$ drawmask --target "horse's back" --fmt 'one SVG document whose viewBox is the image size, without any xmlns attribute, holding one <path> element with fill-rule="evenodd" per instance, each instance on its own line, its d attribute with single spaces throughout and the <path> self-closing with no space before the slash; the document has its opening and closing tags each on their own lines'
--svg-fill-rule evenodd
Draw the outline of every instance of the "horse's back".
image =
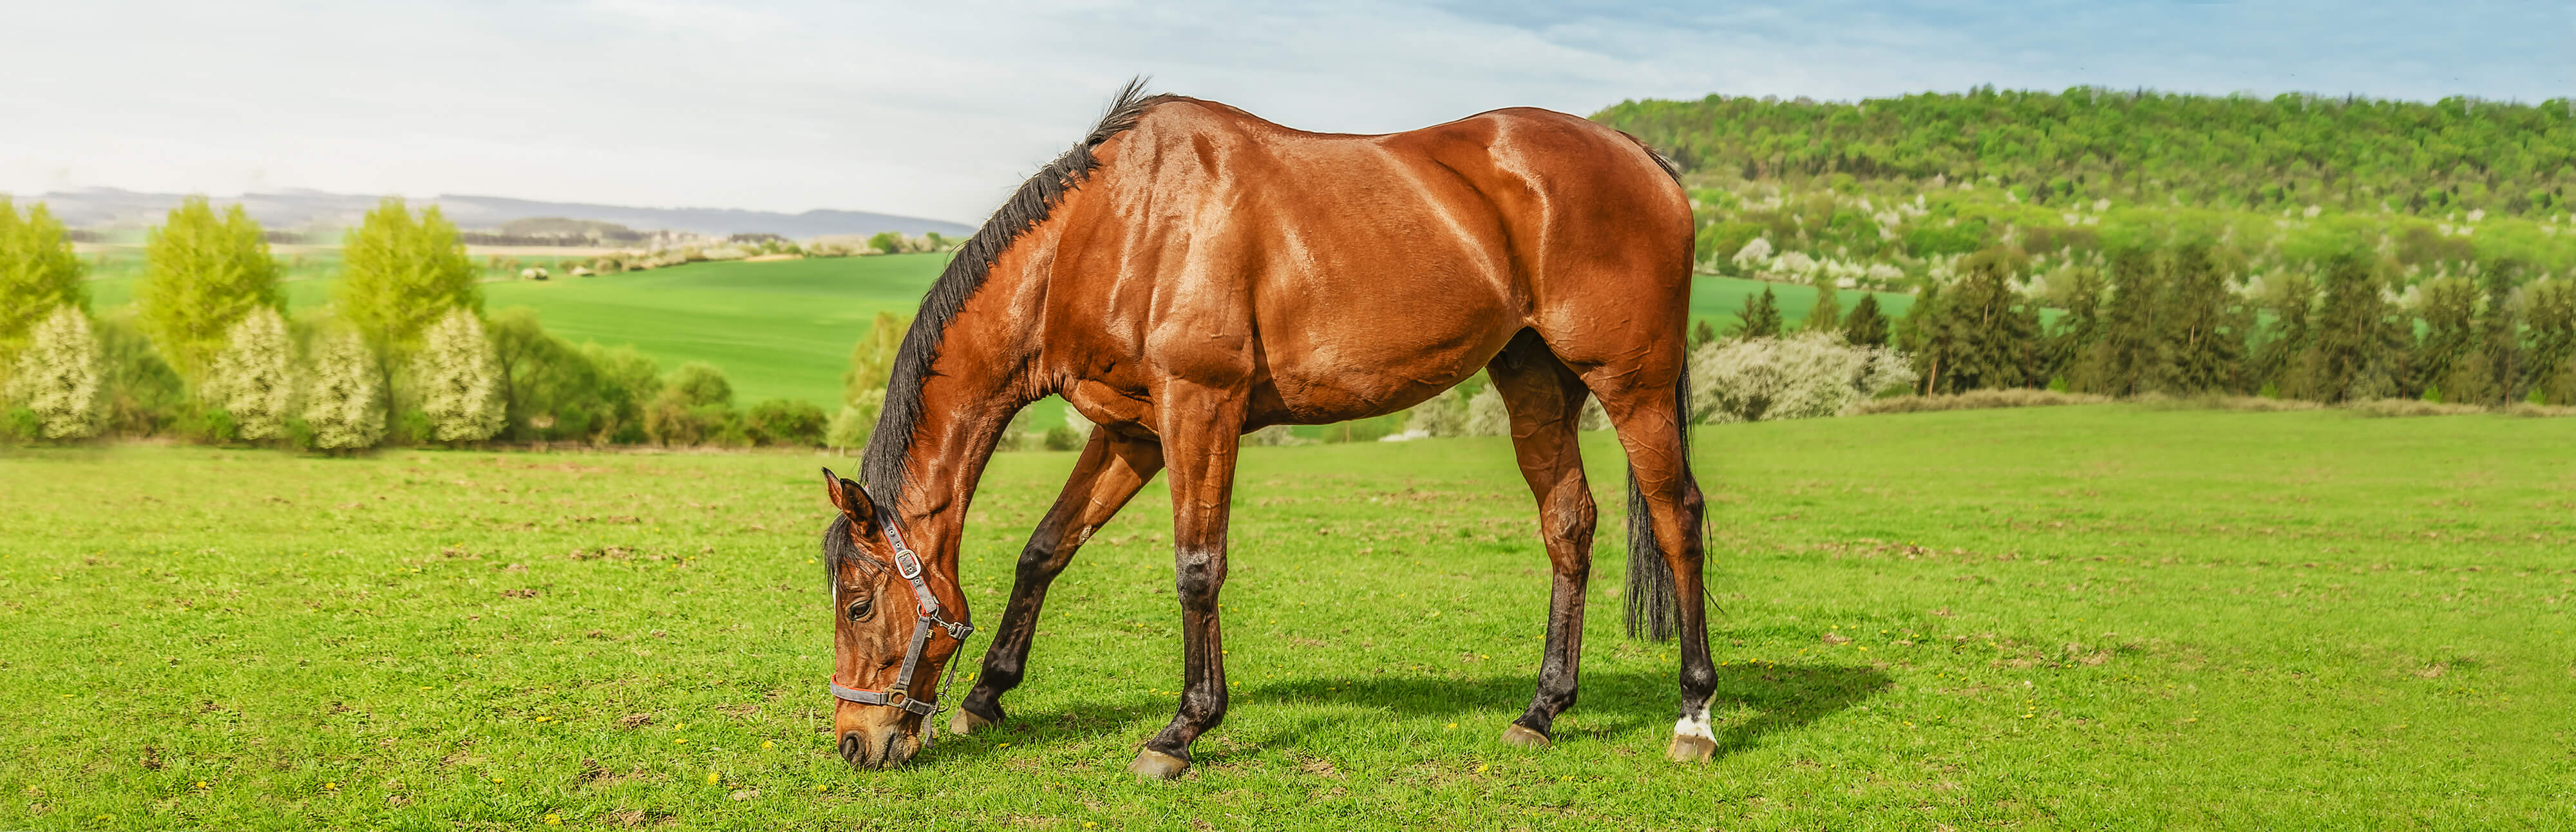
<svg viewBox="0 0 2576 832">
<path fill-rule="evenodd" d="M 1569 115 L 1531 108 L 1499 110 L 1412 131 L 1373 135 L 1325 134 L 1288 129 L 1222 104 L 1176 98 L 1153 108 L 1105 154 L 1106 191 L 1093 218 L 1120 226 L 1081 235 L 1112 249 L 1073 253 L 1096 278 L 1123 287 L 1102 301 L 1131 310 L 1142 359 L 1177 371 L 1253 383 L 1269 421 L 1328 421 L 1402 410 L 1470 376 L 1525 327 L 1570 343 L 1574 331 L 1622 318 L 1678 332 L 1687 297 L 1691 218 L 1678 187 L 1643 147 L 1616 131 Z M 1578 353 L 1635 349 L 1605 340 L 1598 350 L 1568 343 Z"/>
</svg>

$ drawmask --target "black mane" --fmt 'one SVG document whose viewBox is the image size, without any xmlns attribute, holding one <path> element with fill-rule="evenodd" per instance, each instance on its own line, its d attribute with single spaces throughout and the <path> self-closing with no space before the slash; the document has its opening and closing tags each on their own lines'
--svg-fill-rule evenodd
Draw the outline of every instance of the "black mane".
<svg viewBox="0 0 2576 832">
<path fill-rule="evenodd" d="M 862 454 L 861 475 L 875 500 L 898 500 L 904 481 L 906 460 L 921 413 L 921 387 L 938 353 L 946 325 L 985 281 L 995 260 L 1019 237 L 1044 221 L 1065 196 L 1083 182 L 1098 165 L 1091 150 L 1136 124 L 1147 108 L 1169 97 L 1145 94 L 1143 78 L 1131 80 L 1113 100 L 1104 115 L 1082 140 L 1026 181 L 961 248 L 928 292 L 893 361 L 887 395 L 874 433 Z"/>
</svg>

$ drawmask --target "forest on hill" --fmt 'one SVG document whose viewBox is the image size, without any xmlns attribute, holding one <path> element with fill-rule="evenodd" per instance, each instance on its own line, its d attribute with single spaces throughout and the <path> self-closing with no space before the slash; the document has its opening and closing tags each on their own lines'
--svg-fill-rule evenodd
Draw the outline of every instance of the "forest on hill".
<svg viewBox="0 0 2576 832">
<path fill-rule="evenodd" d="M 2556 99 L 2535 105 L 2456 97 L 2430 103 L 2290 94 L 2267 99 L 2076 87 L 2060 93 L 1997 90 L 1988 85 L 1962 93 L 1928 93 L 1850 103 L 1714 95 L 1695 101 L 1631 100 L 1603 109 L 1592 118 L 1637 135 L 1701 177 L 1798 184 L 1813 179 L 1960 181 L 1991 177 L 2038 204 L 2176 199 L 2197 206 L 2261 210 L 2317 205 L 2342 210 L 2389 210 L 2425 215 L 2474 210 L 2506 214 L 2561 213 L 2576 194 L 2576 100 Z"/>
</svg>

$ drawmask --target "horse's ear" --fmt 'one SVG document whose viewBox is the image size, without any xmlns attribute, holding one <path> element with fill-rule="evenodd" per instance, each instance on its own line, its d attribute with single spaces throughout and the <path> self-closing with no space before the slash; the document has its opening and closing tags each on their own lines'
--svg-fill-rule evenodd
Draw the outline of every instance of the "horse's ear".
<svg viewBox="0 0 2576 832">
<path fill-rule="evenodd" d="M 855 524 L 865 528 L 873 523 L 874 509 L 866 492 L 855 482 L 838 476 L 827 467 L 822 469 L 828 497 L 834 506 L 844 513 Z"/>
</svg>

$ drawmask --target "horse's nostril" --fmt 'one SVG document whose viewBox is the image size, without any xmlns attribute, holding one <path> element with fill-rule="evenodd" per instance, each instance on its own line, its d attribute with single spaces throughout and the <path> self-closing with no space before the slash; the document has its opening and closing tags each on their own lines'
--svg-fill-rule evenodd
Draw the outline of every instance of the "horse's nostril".
<svg viewBox="0 0 2576 832">
<path fill-rule="evenodd" d="M 842 734 L 838 744 L 839 754 L 847 761 L 855 765 L 862 764 L 861 755 L 865 749 L 856 732 Z"/>
</svg>

